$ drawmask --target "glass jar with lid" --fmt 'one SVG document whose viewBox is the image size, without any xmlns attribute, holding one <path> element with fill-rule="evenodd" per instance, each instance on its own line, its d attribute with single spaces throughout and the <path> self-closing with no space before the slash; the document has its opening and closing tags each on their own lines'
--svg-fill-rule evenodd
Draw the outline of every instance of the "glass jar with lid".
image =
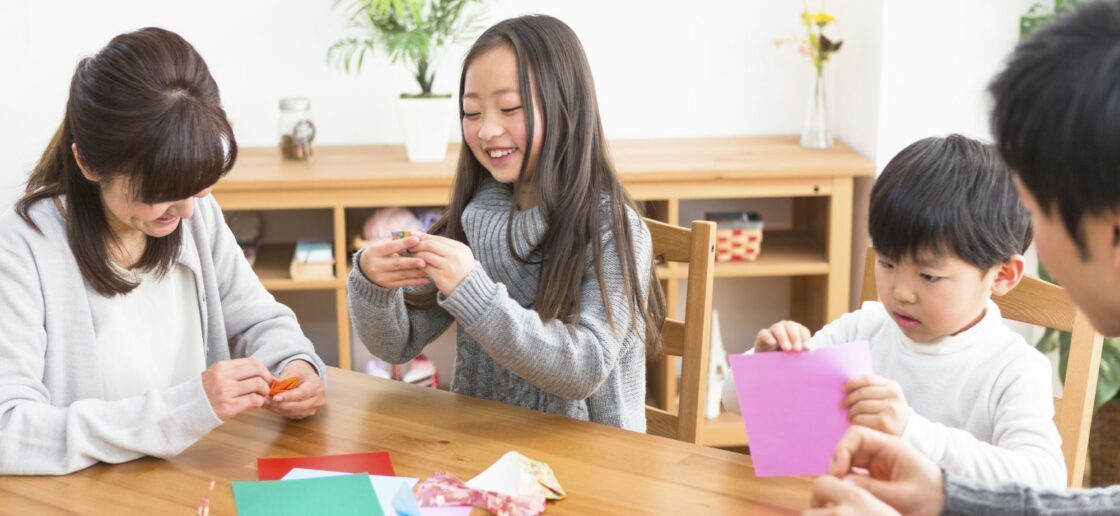
<svg viewBox="0 0 1120 516">
<path fill-rule="evenodd" d="M 290 97 L 279 100 L 279 116 L 278 129 L 280 140 L 279 144 L 282 154 L 285 159 L 306 161 L 312 158 L 312 142 L 315 136 L 316 129 L 312 118 L 309 99 L 305 97 Z"/>
</svg>

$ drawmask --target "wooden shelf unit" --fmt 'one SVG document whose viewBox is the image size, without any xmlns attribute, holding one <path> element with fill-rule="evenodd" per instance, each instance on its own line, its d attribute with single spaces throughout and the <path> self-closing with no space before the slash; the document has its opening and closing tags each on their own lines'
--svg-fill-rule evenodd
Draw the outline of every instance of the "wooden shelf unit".
<svg viewBox="0 0 1120 516">
<path fill-rule="evenodd" d="M 711 199 L 793 198 L 793 229 L 765 232 L 760 258 L 755 262 L 716 264 L 716 278 L 757 277 L 791 277 L 790 316 L 815 328 L 849 310 L 853 178 L 873 175 L 873 165 L 840 142 L 825 152 L 802 149 L 794 136 L 689 139 L 619 140 L 610 142 L 611 154 L 623 182 L 634 199 L 648 203 L 655 217 L 673 224 L 688 225 L 680 219 L 680 201 Z M 337 318 L 339 367 L 351 369 L 351 341 L 346 296 L 350 234 L 347 224 L 347 210 L 395 206 L 439 206 L 447 204 L 459 148 L 452 144 L 442 163 L 409 163 L 402 145 L 316 147 L 313 162 L 284 161 L 276 147 L 240 149 L 237 165 L 217 186 L 213 193 L 224 210 L 265 210 L 332 209 L 333 233 L 336 278 L 332 280 L 294 281 L 288 277 L 283 247 L 261 248 L 256 268 L 266 288 L 275 291 L 334 290 Z M 726 414 L 710 421 L 701 438 L 706 445 L 742 446 L 745 442 L 739 417 Z M 673 359 L 658 364 L 650 378 L 650 391 L 661 406 L 675 410 L 676 377 Z M 671 313 L 678 313 L 677 298 L 687 276 L 687 267 L 676 265 L 659 269 Z"/>
</svg>

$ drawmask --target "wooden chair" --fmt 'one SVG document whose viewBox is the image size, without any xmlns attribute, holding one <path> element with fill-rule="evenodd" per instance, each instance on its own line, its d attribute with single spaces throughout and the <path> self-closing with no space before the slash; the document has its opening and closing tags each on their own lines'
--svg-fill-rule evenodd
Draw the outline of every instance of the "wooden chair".
<svg viewBox="0 0 1120 516">
<path fill-rule="evenodd" d="M 1102 349 L 1103 337 L 1096 332 L 1087 319 L 1066 296 L 1062 287 L 1033 277 L 1024 277 L 1017 287 L 1006 295 L 993 298 L 1005 319 L 1071 332 L 1072 338 L 1062 396 L 1055 399 L 1055 422 L 1062 439 L 1062 451 L 1066 462 L 1069 487 L 1081 487 L 1086 464 L 1086 455 Z M 861 290 L 861 301 L 878 300 L 875 283 L 875 266 L 877 258 L 873 249 L 868 248 Z"/>
<path fill-rule="evenodd" d="M 662 328 L 661 354 L 682 357 L 679 406 L 676 414 L 651 406 L 646 407 L 647 433 L 693 443 L 700 441 L 705 415 L 711 324 L 711 315 L 715 246 L 715 223 L 695 220 L 688 229 L 649 219 L 644 220 L 651 234 L 655 263 L 674 262 L 688 263 L 686 302 L 683 321 L 667 318 Z"/>
</svg>

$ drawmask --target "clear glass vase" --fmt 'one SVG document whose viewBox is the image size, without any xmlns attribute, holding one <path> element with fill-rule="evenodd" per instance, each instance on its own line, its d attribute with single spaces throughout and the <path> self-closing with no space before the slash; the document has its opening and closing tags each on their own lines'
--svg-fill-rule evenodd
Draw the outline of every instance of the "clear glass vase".
<svg viewBox="0 0 1120 516">
<path fill-rule="evenodd" d="M 829 120 L 823 68 L 815 68 L 813 93 L 806 117 L 800 141 L 800 145 L 805 148 L 816 149 L 828 149 L 834 144 Z"/>
</svg>

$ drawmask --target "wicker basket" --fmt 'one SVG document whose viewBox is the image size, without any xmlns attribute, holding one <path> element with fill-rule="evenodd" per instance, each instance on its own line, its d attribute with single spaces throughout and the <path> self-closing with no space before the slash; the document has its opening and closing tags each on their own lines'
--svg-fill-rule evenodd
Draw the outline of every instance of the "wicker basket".
<svg viewBox="0 0 1120 516">
<path fill-rule="evenodd" d="M 760 253 L 763 236 L 763 223 L 760 215 L 755 212 L 707 212 L 704 219 L 717 222 L 715 262 L 755 261 Z"/>
<path fill-rule="evenodd" d="M 1090 477 L 1092 486 L 1105 486 L 1120 484 L 1120 401 L 1112 400 L 1101 407 L 1093 416 L 1090 434 L 1089 450 L 1090 460 Z"/>
</svg>

